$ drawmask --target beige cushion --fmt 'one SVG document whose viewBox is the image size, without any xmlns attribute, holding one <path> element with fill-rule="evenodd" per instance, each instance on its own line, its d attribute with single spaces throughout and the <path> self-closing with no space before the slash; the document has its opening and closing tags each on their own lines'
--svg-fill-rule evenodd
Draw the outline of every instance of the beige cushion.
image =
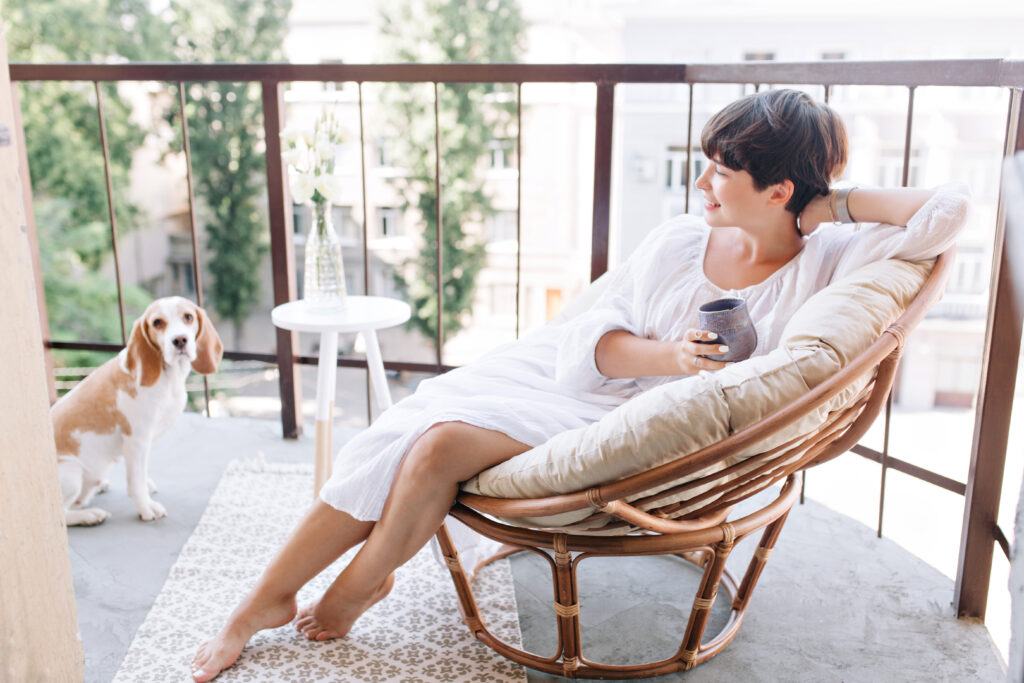
<svg viewBox="0 0 1024 683">
<path fill-rule="evenodd" d="M 483 472 L 463 484 L 465 491 L 501 498 L 532 498 L 579 491 L 644 471 L 699 450 L 761 420 L 823 382 L 869 346 L 899 316 L 920 289 L 933 263 L 889 260 L 869 264 L 812 296 L 797 312 L 785 327 L 779 347 L 767 354 L 751 358 L 714 373 L 704 373 L 658 386 L 634 397 L 591 425 L 558 434 L 543 444 Z M 833 410 L 843 407 L 871 380 L 869 372 L 829 402 L 793 424 L 703 470 L 629 498 L 633 500 L 725 468 L 801 435 L 810 435 Z M 631 528 L 599 530 L 610 519 L 604 515 L 585 524 L 577 524 L 595 511 L 589 509 L 540 517 L 503 520 L 515 525 L 599 534 L 626 534 Z M 726 480 L 720 477 L 714 482 L 640 507 L 649 508 L 692 497 Z M 684 515 L 695 506 L 679 509 L 674 516 Z M 729 478 L 744 476 L 743 467 Z"/>
</svg>

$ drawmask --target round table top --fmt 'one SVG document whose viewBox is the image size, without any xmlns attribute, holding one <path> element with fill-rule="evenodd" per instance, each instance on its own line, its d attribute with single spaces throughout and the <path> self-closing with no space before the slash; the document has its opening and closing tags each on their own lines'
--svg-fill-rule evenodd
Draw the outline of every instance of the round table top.
<svg viewBox="0 0 1024 683">
<path fill-rule="evenodd" d="M 276 327 L 301 332 L 356 332 L 369 329 L 374 330 L 398 325 L 411 318 L 411 308 L 406 302 L 387 297 L 348 295 L 344 308 L 322 309 L 312 307 L 307 301 L 301 300 L 285 303 L 274 308 L 271 313 L 272 321 Z"/>
</svg>

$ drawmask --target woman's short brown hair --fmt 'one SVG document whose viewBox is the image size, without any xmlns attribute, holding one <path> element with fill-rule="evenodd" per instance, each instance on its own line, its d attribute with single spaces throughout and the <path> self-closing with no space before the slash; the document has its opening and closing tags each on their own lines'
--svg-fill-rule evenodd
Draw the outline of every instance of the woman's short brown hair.
<svg viewBox="0 0 1024 683">
<path fill-rule="evenodd" d="M 846 128 L 838 114 L 826 104 L 817 102 L 808 94 L 797 90 L 784 88 L 754 93 L 729 104 L 713 116 L 704 127 L 701 136 L 702 150 L 709 159 L 718 157 L 726 167 L 736 170 L 746 170 L 751 176 L 758 192 L 789 178 L 795 185 L 793 194 L 784 208 L 798 215 L 815 196 L 827 194 L 832 181 L 840 177 L 847 163 L 848 143 Z"/>
</svg>

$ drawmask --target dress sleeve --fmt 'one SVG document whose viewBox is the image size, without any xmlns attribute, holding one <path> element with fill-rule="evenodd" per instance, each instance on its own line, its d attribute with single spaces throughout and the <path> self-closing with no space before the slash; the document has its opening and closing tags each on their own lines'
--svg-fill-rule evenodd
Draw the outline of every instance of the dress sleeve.
<svg viewBox="0 0 1024 683">
<path fill-rule="evenodd" d="M 830 281 L 836 281 L 864 265 L 884 259 L 898 259 L 910 261 L 928 260 L 936 257 L 955 243 L 957 236 L 966 224 L 971 204 L 969 187 L 960 181 L 939 185 L 935 192 L 909 220 L 906 227 L 876 223 L 857 223 L 846 234 L 835 239 L 833 246 L 837 251 L 837 262 Z"/>
<path fill-rule="evenodd" d="M 609 273 L 610 280 L 601 294 L 587 310 L 562 323 L 562 332 L 556 358 L 555 381 L 583 392 L 593 392 L 623 389 L 634 385 L 634 378 L 608 378 L 600 373 L 596 364 L 595 353 L 597 344 L 603 335 L 612 330 L 622 329 L 643 337 L 642 311 L 639 305 L 646 275 L 650 273 L 659 245 L 672 228 L 679 227 L 675 221 L 669 221 L 651 230 L 625 261 Z"/>
</svg>

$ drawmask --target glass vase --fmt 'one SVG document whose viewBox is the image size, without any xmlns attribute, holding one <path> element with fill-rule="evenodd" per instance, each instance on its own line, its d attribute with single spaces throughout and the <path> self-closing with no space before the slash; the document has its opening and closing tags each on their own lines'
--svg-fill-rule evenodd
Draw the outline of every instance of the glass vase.
<svg viewBox="0 0 1024 683">
<path fill-rule="evenodd" d="M 319 309 L 329 309 L 340 308 L 345 305 L 347 295 L 340 239 L 334 228 L 332 218 L 331 203 L 327 201 L 313 203 L 313 219 L 305 241 L 304 299 L 311 307 Z"/>
</svg>

